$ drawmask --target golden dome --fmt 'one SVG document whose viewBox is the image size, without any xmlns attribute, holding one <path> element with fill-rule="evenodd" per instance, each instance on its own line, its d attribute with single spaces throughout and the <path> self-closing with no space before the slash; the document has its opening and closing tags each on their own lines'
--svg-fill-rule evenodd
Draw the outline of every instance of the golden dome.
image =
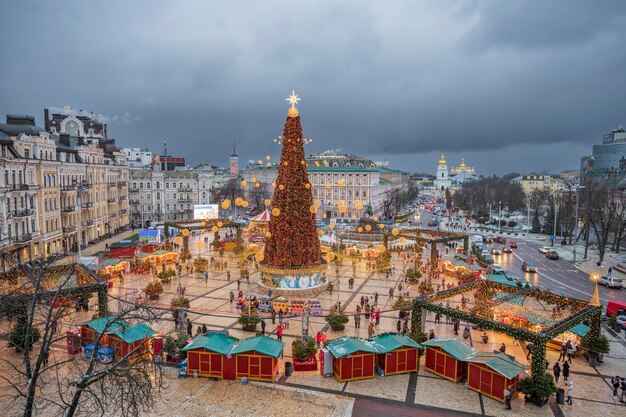
<svg viewBox="0 0 626 417">
<path fill-rule="evenodd" d="M 446 165 L 445 156 L 444 158 L 444 154 L 442 151 L 441 156 L 441 157 L 439 161 L 439 165 Z"/>
<path fill-rule="evenodd" d="M 462 159 L 460 166 L 461 167 L 465 167 L 466 166 L 464 162 L 464 159 Z"/>
</svg>

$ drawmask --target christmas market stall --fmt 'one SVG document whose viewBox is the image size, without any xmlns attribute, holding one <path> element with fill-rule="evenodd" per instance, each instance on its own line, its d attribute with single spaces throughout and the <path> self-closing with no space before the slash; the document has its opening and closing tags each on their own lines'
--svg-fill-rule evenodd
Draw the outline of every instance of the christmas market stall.
<svg viewBox="0 0 626 417">
<path fill-rule="evenodd" d="M 157 333 L 143 322 L 132 326 L 122 326 L 110 331 L 107 336 L 107 345 L 114 350 L 114 358 L 119 361 L 124 358 L 132 363 L 140 358 L 147 359 L 151 357 L 151 342 L 153 338 Z"/>
<path fill-rule="evenodd" d="M 106 332 L 100 340 L 100 345 L 107 345 L 106 340 L 107 336 L 106 333 L 130 326 L 128 322 L 122 319 L 118 319 L 114 316 L 103 317 L 94 319 L 85 323 L 80 326 L 81 343 L 84 346 L 94 343 L 100 333 Z"/>
<path fill-rule="evenodd" d="M 516 394 L 520 392 L 516 388 L 519 381 L 520 375 L 526 371 L 526 366 L 516 361 L 512 356 L 502 353 L 478 352 L 475 356 L 469 359 L 467 365 L 467 387 L 475 391 L 501 402 L 504 402 L 504 391 L 507 387 L 511 386 Z"/>
<path fill-rule="evenodd" d="M 109 246 L 109 258 L 132 258 L 136 256 L 138 249 L 138 242 L 134 241 L 123 240 L 118 242 L 114 243 Z"/>
<path fill-rule="evenodd" d="M 563 344 L 570 341 L 575 349 L 575 356 L 581 355 L 582 349 L 578 348 L 582 342 L 582 338 L 589 332 L 590 328 L 587 324 L 580 323 L 567 331 L 559 335 L 552 339 L 548 342 L 547 347 L 556 350 L 560 350 Z"/>
<path fill-rule="evenodd" d="M 326 344 L 326 347 L 333 357 L 333 373 L 339 382 L 349 381 L 362 379 L 375 378 L 375 372 L 376 358 L 379 352 L 375 346 L 370 342 L 364 339 L 345 336 L 332 341 Z"/>
<path fill-rule="evenodd" d="M 283 349 L 283 342 L 264 336 L 258 336 L 239 341 L 231 350 L 229 354 L 233 356 L 235 361 L 236 379 L 240 379 L 244 377 L 250 380 L 274 382 L 277 374 L 279 365 L 278 358 L 281 354 Z"/>
<path fill-rule="evenodd" d="M 119 278 L 122 274 L 126 274 L 130 272 L 130 262 L 126 260 L 118 259 L 106 259 L 102 261 L 98 267 L 97 274 L 106 281 L 113 278 Z"/>
<path fill-rule="evenodd" d="M 422 347 L 407 336 L 390 333 L 386 333 L 378 336 L 371 340 L 371 344 L 380 352 L 378 356 L 378 364 L 382 370 L 385 376 L 389 375 L 405 373 L 416 372 L 418 367 L 418 351 Z"/>
<path fill-rule="evenodd" d="M 238 340 L 223 333 L 210 333 L 210 334 L 198 336 L 187 344 L 182 351 L 187 353 L 188 373 L 200 376 L 230 380 L 236 380 L 236 358 L 229 354 L 233 347 L 237 344 Z"/>
<path fill-rule="evenodd" d="M 456 383 L 463 380 L 467 377 L 467 360 L 476 354 L 476 350 L 457 339 L 447 338 L 436 338 L 422 343 L 422 345 L 425 349 L 425 368 L 433 373 Z"/>
</svg>

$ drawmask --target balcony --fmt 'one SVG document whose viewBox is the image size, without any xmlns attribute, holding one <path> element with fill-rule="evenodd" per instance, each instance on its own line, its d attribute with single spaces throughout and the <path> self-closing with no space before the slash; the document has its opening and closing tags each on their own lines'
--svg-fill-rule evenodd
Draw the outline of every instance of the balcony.
<svg viewBox="0 0 626 417">
<path fill-rule="evenodd" d="M 72 192 L 77 190 L 76 186 L 74 185 L 62 185 L 60 188 L 62 192 Z"/>
<path fill-rule="evenodd" d="M 12 183 L 11 188 L 13 191 L 27 191 L 30 189 L 30 185 L 28 184 L 13 184 Z"/>
<path fill-rule="evenodd" d="M 118 216 L 118 212 L 111 212 L 110 214 L 109 212 L 109 217 L 114 218 L 112 217 L 116 217 Z"/>
<path fill-rule="evenodd" d="M 20 243 L 26 243 L 32 240 L 32 234 L 30 233 L 26 234 L 24 234 L 20 236 L 15 237 L 14 240 L 15 242 Z"/>
<path fill-rule="evenodd" d="M 178 192 L 193 192 L 193 189 L 189 187 L 184 187 L 186 188 L 180 188 L 179 187 Z"/>
<path fill-rule="evenodd" d="M 127 181 L 118 181 L 117 184 L 118 187 L 122 187 L 126 185 L 127 185 Z"/>
<path fill-rule="evenodd" d="M 65 206 L 67 207 L 63 207 L 61 211 L 65 213 L 75 212 L 75 206 Z"/>
<path fill-rule="evenodd" d="M 14 218 L 15 217 L 24 217 L 32 215 L 34 211 L 31 209 L 17 209 L 19 210 L 14 210 L 12 213 Z"/>
<path fill-rule="evenodd" d="M 189 198 L 179 198 L 178 201 L 180 203 L 192 203 L 193 201 L 193 199 Z"/>
<path fill-rule="evenodd" d="M 81 207 L 82 209 L 86 209 L 93 208 L 94 206 L 93 202 L 89 201 L 90 202 L 83 202 L 81 203 Z"/>
<path fill-rule="evenodd" d="M 128 201 L 130 202 L 128 203 L 133 204 L 139 204 L 139 200 L 136 200 L 132 199 Z"/>
<path fill-rule="evenodd" d="M 93 226 L 95 223 L 95 221 L 93 220 L 88 220 L 83 223 L 83 226 Z"/>
<path fill-rule="evenodd" d="M 74 226 L 66 226 L 62 227 L 63 234 L 68 234 L 72 233 L 76 231 L 76 227 Z"/>
<path fill-rule="evenodd" d="M 127 196 L 123 195 L 119 197 L 119 199 L 120 201 L 128 199 L 127 198 Z"/>
<path fill-rule="evenodd" d="M 115 203 L 117 200 L 117 198 L 115 197 L 109 197 L 107 200 L 108 203 Z"/>
<path fill-rule="evenodd" d="M 121 215 L 125 214 L 129 211 L 126 209 L 122 209 L 118 211 L 118 214 Z"/>
</svg>

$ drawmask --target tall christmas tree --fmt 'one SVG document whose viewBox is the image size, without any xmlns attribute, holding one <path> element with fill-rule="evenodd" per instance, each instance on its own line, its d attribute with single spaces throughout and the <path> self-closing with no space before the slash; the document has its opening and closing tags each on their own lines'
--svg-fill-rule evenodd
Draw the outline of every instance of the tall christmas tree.
<svg viewBox="0 0 626 417">
<path fill-rule="evenodd" d="M 288 100 L 291 104 L 284 127 L 282 141 L 282 149 L 275 189 L 273 195 L 271 217 L 265 248 L 263 264 L 281 268 L 309 267 L 323 263 L 315 220 L 316 207 L 313 202 L 312 191 L 312 186 L 309 181 L 304 149 L 302 128 L 296 105 L 299 98 L 293 93 Z"/>
</svg>

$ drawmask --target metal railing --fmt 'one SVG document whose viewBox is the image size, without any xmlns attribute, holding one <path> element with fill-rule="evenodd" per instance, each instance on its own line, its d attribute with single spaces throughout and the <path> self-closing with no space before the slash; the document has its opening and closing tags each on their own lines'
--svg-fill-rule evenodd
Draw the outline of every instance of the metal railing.
<svg viewBox="0 0 626 417">
<path fill-rule="evenodd" d="M 75 206 L 65 206 L 67 207 L 63 207 L 61 211 L 67 213 L 74 212 L 75 210 Z"/>
</svg>

